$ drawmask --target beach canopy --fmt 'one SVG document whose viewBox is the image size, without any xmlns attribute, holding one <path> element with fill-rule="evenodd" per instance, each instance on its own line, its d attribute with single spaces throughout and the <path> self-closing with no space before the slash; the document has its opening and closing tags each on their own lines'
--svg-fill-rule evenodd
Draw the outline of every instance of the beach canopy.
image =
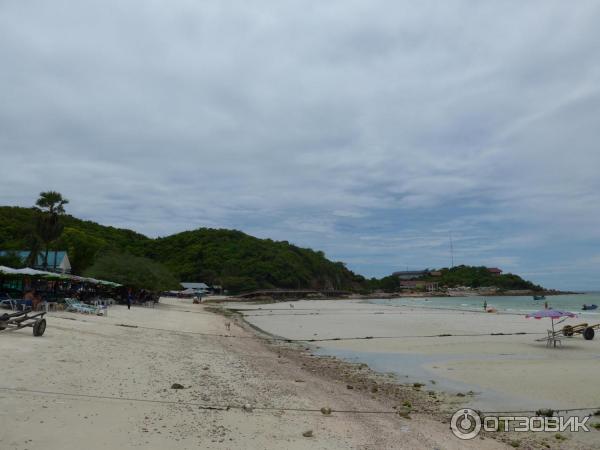
<svg viewBox="0 0 600 450">
<path fill-rule="evenodd" d="M 4 266 L 0 266 L 0 273 L 12 275 L 41 276 L 39 277 L 52 276 L 59 276 L 59 274 L 54 273 L 50 272 L 42 271 L 30 268 L 26 268 L 16 269 Z"/>
<path fill-rule="evenodd" d="M 14 275 L 18 274 L 17 269 L 9 268 L 11 267 L 1 266 L 0 264 L 0 274 L 10 275 Z"/>
<path fill-rule="evenodd" d="M 537 319 L 546 318 L 551 318 L 552 320 L 557 319 L 562 317 L 566 317 L 575 318 L 576 314 L 567 311 L 551 309 L 544 309 L 527 315 L 524 317 L 529 318 L 533 318 Z"/>
<path fill-rule="evenodd" d="M 92 284 L 114 287 L 118 287 L 122 286 L 121 284 L 103 280 L 100 280 L 88 277 L 84 277 L 68 274 L 51 272 L 29 268 L 16 269 L 5 266 L 0 266 L 0 274 L 11 275 L 29 276 L 48 279 L 59 279 Z"/>
</svg>

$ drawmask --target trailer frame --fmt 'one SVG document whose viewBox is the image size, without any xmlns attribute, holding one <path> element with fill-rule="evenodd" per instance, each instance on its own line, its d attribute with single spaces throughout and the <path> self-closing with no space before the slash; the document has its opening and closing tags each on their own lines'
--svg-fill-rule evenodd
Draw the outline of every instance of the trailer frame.
<svg viewBox="0 0 600 450">
<path fill-rule="evenodd" d="M 592 340 L 595 335 L 595 330 L 600 330 L 600 324 L 589 325 L 586 323 L 582 323 L 575 325 L 566 325 L 556 334 L 560 333 L 566 337 L 573 337 L 576 335 L 581 335 L 586 340 Z"/>
<path fill-rule="evenodd" d="M 42 336 L 46 329 L 46 320 L 44 317 L 47 312 L 39 312 L 31 314 L 30 310 L 11 313 L 5 313 L 0 316 L 0 333 L 3 332 L 15 331 L 20 329 L 29 327 L 33 328 L 33 336 L 38 337 Z"/>
</svg>

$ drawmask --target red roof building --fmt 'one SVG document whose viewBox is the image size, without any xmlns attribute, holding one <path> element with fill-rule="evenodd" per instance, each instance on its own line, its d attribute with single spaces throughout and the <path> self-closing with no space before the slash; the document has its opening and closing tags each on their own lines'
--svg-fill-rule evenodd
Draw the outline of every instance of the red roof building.
<svg viewBox="0 0 600 450">
<path fill-rule="evenodd" d="M 496 275 L 501 275 L 503 271 L 501 269 L 497 268 L 487 268 L 487 269 L 491 274 Z"/>
</svg>

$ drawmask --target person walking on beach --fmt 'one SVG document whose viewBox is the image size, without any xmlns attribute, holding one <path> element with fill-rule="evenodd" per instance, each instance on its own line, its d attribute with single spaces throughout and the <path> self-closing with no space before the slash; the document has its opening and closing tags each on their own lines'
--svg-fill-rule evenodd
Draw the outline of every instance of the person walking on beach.
<svg viewBox="0 0 600 450">
<path fill-rule="evenodd" d="M 484 311 L 487 310 L 487 302 L 484 298 L 483 307 Z"/>
<path fill-rule="evenodd" d="M 131 288 L 128 292 L 127 299 L 127 303 L 128 309 L 129 311 L 131 306 L 132 300 L 132 295 Z"/>
</svg>

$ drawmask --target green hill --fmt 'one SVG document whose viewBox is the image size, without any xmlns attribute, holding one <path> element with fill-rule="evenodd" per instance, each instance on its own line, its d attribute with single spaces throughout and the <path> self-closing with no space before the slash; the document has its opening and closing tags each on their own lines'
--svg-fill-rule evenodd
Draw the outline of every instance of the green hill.
<svg viewBox="0 0 600 450">
<path fill-rule="evenodd" d="M 61 220 L 66 225 L 61 236 L 51 247 L 56 250 L 67 250 L 74 273 L 107 278 L 121 278 L 126 271 L 123 265 L 124 261 L 137 261 L 133 265 L 138 268 L 136 277 L 129 275 L 132 285 L 143 286 L 144 274 L 155 274 L 148 286 L 171 288 L 178 281 L 198 281 L 221 285 L 232 293 L 261 289 L 281 288 L 294 289 L 328 289 L 370 292 L 380 290 L 395 292 L 400 290 L 400 279 L 394 276 L 367 280 L 347 269 L 343 263 L 329 261 L 322 252 L 298 247 L 285 241 L 279 242 L 268 239 L 261 239 L 233 230 L 203 228 L 179 233 L 166 237 L 152 239 L 130 230 L 111 227 L 65 215 Z M 468 286 L 473 288 L 494 286 L 502 290 L 520 289 L 541 290 L 544 289 L 514 274 L 493 275 L 484 267 L 459 266 L 449 269 L 440 269 L 441 276 L 422 278 L 437 283 L 442 287 Z M 30 250 L 35 220 L 35 208 L 0 207 L 0 250 Z M 3 263 L 13 263 L 14 259 Z"/>
<path fill-rule="evenodd" d="M 82 274 L 91 267 L 100 255 L 119 253 L 148 258 L 165 266 L 181 281 L 202 281 L 220 285 L 233 292 L 237 292 L 263 288 L 359 289 L 365 279 L 348 270 L 343 263 L 330 261 L 320 252 L 298 247 L 289 243 L 255 238 L 239 231 L 218 229 L 200 229 L 179 233 L 168 237 L 153 239 L 129 230 L 105 226 L 66 215 L 62 218 L 65 228 L 62 237 L 52 245 L 54 249 L 64 249 L 68 251 L 74 273 Z M 0 250 L 21 250 L 30 248 L 29 244 L 35 218 L 34 208 L 0 207 Z"/>
</svg>

